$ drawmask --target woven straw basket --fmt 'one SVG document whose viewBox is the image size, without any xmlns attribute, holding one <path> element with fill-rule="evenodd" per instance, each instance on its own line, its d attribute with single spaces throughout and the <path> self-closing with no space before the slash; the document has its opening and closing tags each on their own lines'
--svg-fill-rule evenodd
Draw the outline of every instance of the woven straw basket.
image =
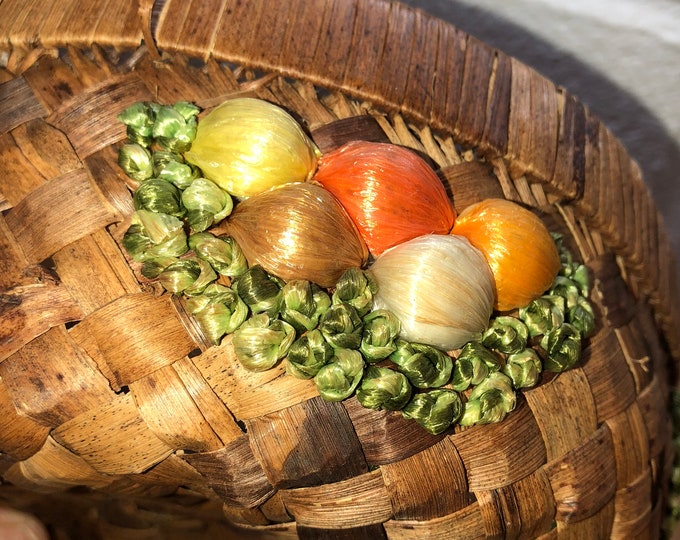
<svg viewBox="0 0 680 540">
<path fill-rule="evenodd" d="M 479 538 L 658 538 L 661 534 L 673 457 L 669 396 L 680 351 L 678 300 L 670 243 L 637 166 L 609 130 L 573 96 L 514 59 L 443 22 L 397 3 L 377 0 L 281 0 L 276 2 L 229 0 L 112 0 L 107 2 L 4 0 L 0 1 L 0 288 L 0 502 L 38 515 L 58 538 L 390 538 L 474 539 Z M 451 188 L 457 210 L 485 197 L 511 198 L 540 211 L 551 230 L 560 231 L 591 273 L 598 330 L 586 341 L 578 367 L 554 376 L 544 375 L 539 385 L 520 394 L 516 409 L 500 423 L 430 435 L 396 413 L 365 409 L 353 398 L 336 404 L 320 400 L 313 383 L 283 376 L 279 369 L 251 374 L 236 363 L 229 341 L 209 347 L 178 301 L 135 275 L 119 243 L 133 209 L 129 180 L 116 164 L 126 131 L 115 115 L 136 101 L 193 101 L 205 110 L 235 95 L 257 96 L 293 111 L 323 151 L 352 138 L 392 141 L 425 153 Z"/>
</svg>

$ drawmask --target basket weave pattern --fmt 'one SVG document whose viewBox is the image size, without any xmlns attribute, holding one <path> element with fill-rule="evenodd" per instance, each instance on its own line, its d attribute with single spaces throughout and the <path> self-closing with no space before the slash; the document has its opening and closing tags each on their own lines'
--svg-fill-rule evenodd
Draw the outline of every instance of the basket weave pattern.
<svg viewBox="0 0 680 540">
<path fill-rule="evenodd" d="M 638 168 L 617 139 L 575 98 L 521 63 L 442 22 L 401 5 L 376 0 L 252 2 L 77 2 L 36 3 L 0 1 L 0 50 L 7 64 L 0 71 L 0 385 L 0 500 L 37 513 L 55 529 L 76 538 L 213 538 L 239 527 L 239 537 L 304 538 L 657 538 L 665 510 L 665 489 L 672 461 L 668 392 L 680 354 L 678 301 L 670 244 Z M 133 211 L 130 182 L 115 163 L 126 131 L 115 116 L 135 101 L 193 101 L 205 109 L 238 94 L 275 101 L 296 114 L 324 151 L 356 135 L 405 145 L 429 156 L 452 191 L 457 210 L 485 197 L 505 197 L 541 211 L 550 228 L 563 233 L 576 256 L 590 267 L 598 326 L 577 367 L 522 393 L 516 410 L 502 422 L 432 437 L 397 414 L 363 409 L 354 398 L 342 403 L 323 402 L 312 383 L 284 376 L 282 367 L 263 373 L 247 373 L 235 359 L 228 337 L 220 347 L 209 347 L 179 302 L 141 278 L 119 245 Z"/>
</svg>

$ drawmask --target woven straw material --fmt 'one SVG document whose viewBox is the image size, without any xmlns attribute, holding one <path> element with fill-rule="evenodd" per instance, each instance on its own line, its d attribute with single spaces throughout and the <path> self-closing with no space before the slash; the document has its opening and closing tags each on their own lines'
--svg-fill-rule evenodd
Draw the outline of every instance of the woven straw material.
<svg viewBox="0 0 680 540">
<path fill-rule="evenodd" d="M 670 242 L 637 166 L 611 132 L 574 97 L 524 65 L 447 24 L 399 4 L 377 0 L 183 1 L 115 0 L 110 2 L 3 0 L 0 4 L 0 210 L 0 502 L 36 513 L 61 538 L 460 538 L 659 538 L 673 457 L 668 399 L 680 353 L 678 297 Z M 517 407 L 503 422 L 432 436 L 398 414 L 365 409 L 353 398 L 337 404 L 320 400 L 313 383 L 284 376 L 282 367 L 261 373 L 246 372 L 235 359 L 228 337 L 220 347 L 209 347 L 178 301 L 137 276 L 119 243 L 133 211 L 130 183 L 116 162 L 126 131 L 115 115 L 136 101 L 192 101 L 206 109 L 234 95 L 261 97 L 293 111 L 324 151 L 358 136 L 406 145 L 428 156 L 451 189 L 457 210 L 486 197 L 505 197 L 540 211 L 550 229 L 563 233 L 575 256 L 590 268 L 597 325 L 576 368 L 553 377 L 545 373 L 538 387 L 521 392 Z"/>
</svg>

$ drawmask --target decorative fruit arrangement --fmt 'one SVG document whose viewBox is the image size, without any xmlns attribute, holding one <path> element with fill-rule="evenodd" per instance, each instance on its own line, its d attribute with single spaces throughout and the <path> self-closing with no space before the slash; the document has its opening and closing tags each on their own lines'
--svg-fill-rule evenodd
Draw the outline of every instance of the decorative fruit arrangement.
<svg viewBox="0 0 680 540">
<path fill-rule="evenodd" d="M 263 371 L 283 361 L 288 375 L 313 381 L 322 399 L 338 401 L 354 396 L 366 408 L 397 411 L 437 435 L 455 424 L 465 426 L 500 421 L 515 407 L 517 390 L 538 384 L 541 372 L 569 370 L 579 359 L 583 339 L 595 329 L 594 313 L 589 301 L 588 272 L 534 213 L 514 202 L 490 198 L 457 212 L 434 169 L 414 151 L 392 144 L 354 141 L 323 155 L 298 122 L 280 107 L 259 99 L 239 98 L 224 102 L 199 120 L 199 109 L 186 101 L 171 106 L 140 102 L 122 112 L 119 118 L 127 127 L 128 140 L 119 151 L 119 164 L 137 184 L 133 197 L 135 212 L 121 243 L 146 279 L 158 281 L 169 293 L 181 296 L 206 338 L 217 347 L 229 333 L 235 354 L 245 369 Z"/>
</svg>

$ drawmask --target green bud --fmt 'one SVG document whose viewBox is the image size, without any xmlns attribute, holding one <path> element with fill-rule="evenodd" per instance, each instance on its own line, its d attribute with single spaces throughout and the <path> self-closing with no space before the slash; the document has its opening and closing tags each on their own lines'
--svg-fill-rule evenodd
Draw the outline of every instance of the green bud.
<svg viewBox="0 0 680 540">
<path fill-rule="evenodd" d="M 294 328 L 284 321 L 270 318 L 268 314 L 263 312 L 248 319 L 233 333 L 233 345 L 236 357 L 245 368 L 251 371 L 264 371 L 270 369 L 281 359 L 287 355 L 296 335 Z"/>
<path fill-rule="evenodd" d="M 568 310 L 567 321 L 579 331 L 582 337 L 587 337 L 593 333 L 595 329 L 595 315 L 592 307 L 588 300 L 581 296 L 577 301 L 577 303 Z"/>
<path fill-rule="evenodd" d="M 463 411 L 463 403 L 458 393 L 448 389 L 434 389 L 426 392 L 415 394 L 411 400 L 402 410 L 402 414 L 405 418 L 414 420 L 428 432 L 435 435 L 440 434 L 460 419 Z"/>
<path fill-rule="evenodd" d="M 350 268 L 344 272 L 336 284 L 336 288 L 332 296 L 332 300 L 334 304 L 347 303 L 356 309 L 360 316 L 364 316 L 371 310 L 373 303 L 373 296 L 377 291 L 377 285 L 372 277 L 367 273 L 358 268 Z"/>
<path fill-rule="evenodd" d="M 492 321 L 488 329 L 483 333 L 482 340 L 482 344 L 488 348 L 497 350 L 503 353 L 510 354 L 519 352 L 526 347 L 529 334 L 528 327 L 520 320 L 510 316 L 499 316 Z"/>
<path fill-rule="evenodd" d="M 560 296 L 545 295 L 535 299 L 526 306 L 519 309 L 519 317 L 526 325 L 530 336 L 542 335 L 554 327 L 562 324 L 565 319 L 565 302 L 564 298 Z"/>
<path fill-rule="evenodd" d="M 187 210 L 187 220 L 192 230 L 196 232 L 201 232 L 218 223 L 230 214 L 233 208 L 233 201 L 230 195 L 214 183 L 204 178 L 197 178 L 182 192 L 181 197 L 182 204 Z"/>
<path fill-rule="evenodd" d="M 150 239 L 152 243 L 157 244 L 163 243 L 177 235 L 179 231 L 183 231 L 183 224 L 181 220 L 173 216 L 154 212 L 147 210 L 137 210 L 134 215 L 132 221 L 133 224 L 139 224 L 144 232 Z M 185 252 L 189 248 L 185 245 Z"/>
<path fill-rule="evenodd" d="M 166 214 L 180 218 L 184 216 L 185 211 L 181 204 L 181 194 L 180 190 L 170 183 L 156 178 L 149 178 L 141 183 L 133 195 L 133 201 L 136 210 L 146 210 L 158 213 Z"/>
<path fill-rule="evenodd" d="M 198 263 L 200 270 L 199 276 L 192 285 L 184 289 L 183 293 L 188 296 L 192 296 L 200 294 L 212 283 L 217 279 L 217 275 L 210 265 L 205 261 L 195 257 L 193 260 Z"/>
<path fill-rule="evenodd" d="M 128 143 L 121 147 L 118 154 L 118 163 L 122 170 L 132 179 L 140 182 L 152 177 L 153 171 L 151 156 L 150 152 L 145 148 L 139 144 L 135 143 Z"/>
<path fill-rule="evenodd" d="M 561 233 L 555 232 L 549 232 L 555 244 L 559 254 L 561 263 L 563 264 L 567 264 L 571 262 L 571 254 L 569 250 L 565 247 L 564 242 L 564 237 Z"/>
<path fill-rule="evenodd" d="M 309 318 L 314 316 L 315 312 L 315 307 L 311 281 L 303 280 L 291 280 L 282 287 L 283 301 L 282 316 L 286 319 L 290 318 L 289 322 L 297 329 L 302 331 L 314 329 L 318 321 L 309 321 Z M 296 319 L 301 319 L 298 323 Z"/>
<path fill-rule="evenodd" d="M 411 397 L 412 391 L 411 385 L 405 375 L 389 368 L 373 366 L 369 366 L 365 371 L 362 379 L 356 393 L 358 401 L 366 408 L 377 410 L 400 410 L 405 406 Z"/>
<path fill-rule="evenodd" d="M 487 377 L 490 372 L 498 371 L 501 367 L 501 363 L 499 357 L 480 343 L 476 342 L 468 342 L 461 350 L 454 364 L 453 368 L 452 385 L 453 389 L 460 392 L 465 390 L 471 386 L 478 384 Z"/>
<path fill-rule="evenodd" d="M 157 258 L 178 257 L 184 254 L 188 249 L 187 240 L 182 221 L 173 216 L 153 212 L 145 210 L 138 210 L 133 216 L 131 223 L 122 240 L 123 247 L 135 261 L 140 262 Z"/>
<path fill-rule="evenodd" d="M 543 336 L 540 343 L 541 348 L 545 351 L 544 368 L 546 371 L 559 372 L 569 369 L 577 363 L 580 357 L 581 349 L 581 337 L 579 331 L 572 325 L 568 323 L 567 323 L 553 329 Z"/>
<path fill-rule="evenodd" d="M 590 290 L 590 280 L 588 268 L 582 264 L 577 265 L 572 274 L 571 279 L 577 284 L 580 293 L 582 297 L 588 298 Z"/>
<path fill-rule="evenodd" d="M 341 401 L 351 396 L 354 392 L 362 378 L 364 370 L 364 361 L 360 351 L 337 348 L 331 362 L 323 366 L 314 378 L 317 389 L 321 397 L 327 401 Z"/>
<path fill-rule="evenodd" d="M 320 318 L 328 311 L 332 304 L 331 298 L 327 292 L 314 284 L 312 284 L 312 290 L 314 303 L 316 307 L 316 312 L 318 312 Z"/>
<path fill-rule="evenodd" d="M 334 349 L 359 349 L 361 342 L 363 327 L 363 322 L 359 314 L 355 308 L 348 304 L 344 303 L 332 305 L 322 317 L 319 324 L 319 328 L 324 337 Z"/>
<path fill-rule="evenodd" d="M 146 253 L 148 249 L 154 246 L 154 244 L 144 230 L 141 224 L 137 223 L 132 223 L 125 233 L 121 241 L 122 245 L 133 260 L 140 262 L 146 258 Z"/>
<path fill-rule="evenodd" d="M 314 329 L 304 333 L 291 346 L 286 361 L 286 370 L 288 374 L 300 379 L 309 379 L 314 377 L 324 365 L 326 365 L 334 356 L 333 348 L 328 343 L 318 329 Z"/>
<path fill-rule="evenodd" d="M 143 261 L 141 271 L 142 275 L 148 279 L 154 279 L 158 278 L 162 271 L 166 269 L 169 265 L 178 261 L 177 257 L 161 257 L 149 258 Z"/>
<path fill-rule="evenodd" d="M 189 121 L 197 117 L 201 110 L 199 107 L 192 103 L 187 101 L 177 101 L 172 107 L 183 117 L 185 121 Z"/>
<path fill-rule="evenodd" d="M 159 275 L 159 280 L 163 287 L 170 292 L 178 294 L 194 284 L 199 277 L 201 272 L 200 266 L 196 260 L 192 259 L 182 259 L 175 262 L 164 269 Z"/>
<path fill-rule="evenodd" d="M 507 414 L 516 407 L 516 394 L 512 387 L 512 381 L 508 376 L 499 371 L 491 374 L 478 385 L 473 388 L 465 405 L 465 410 L 460 421 L 461 425 L 465 426 L 501 422 Z"/>
<path fill-rule="evenodd" d="M 561 267 L 559 271 L 559 276 L 565 277 L 571 279 L 577 286 L 581 295 L 585 297 L 589 297 L 589 276 L 587 267 L 580 263 L 574 261 L 571 253 L 564 245 L 563 238 L 560 234 L 555 240 L 560 255 Z"/>
<path fill-rule="evenodd" d="M 580 291 L 580 287 L 573 279 L 558 275 L 550 289 L 549 294 L 563 297 L 565 299 L 567 308 L 571 308 L 577 304 L 578 300 L 581 295 Z"/>
<path fill-rule="evenodd" d="M 396 346 L 395 341 L 400 331 L 400 323 L 397 317 L 391 312 L 387 310 L 378 309 L 367 314 L 363 319 L 363 328 L 360 349 L 367 362 L 375 362 L 385 359 L 396 350 Z"/>
<path fill-rule="evenodd" d="M 322 315 L 327 311 L 330 304 L 330 298 L 327 293 L 316 285 L 306 280 L 291 280 L 283 286 L 282 292 L 283 300 L 281 312 L 282 318 L 291 324 L 297 330 L 302 332 L 316 328 Z"/>
<path fill-rule="evenodd" d="M 199 173 L 197 169 L 184 161 L 181 155 L 173 152 L 159 150 L 152 153 L 153 174 L 155 177 L 171 183 L 181 190 L 186 189 L 195 179 L 199 177 Z"/>
<path fill-rule="evenodd" d="M 145 102 L 140 101 L 131 105 L 121 112 L 117 117 L 120 122 L 127 126 L 131 126 L 146 135 L 151 135 L 153 126 L 153 112 Z"/>
<path fill-rule="evenodd" d="M 254 314 L 262 313 L 266 313 L 273 318 L 277 317 L 280 312 L 282 305 L 282 292 L 281 285 L 260 266 L 256 265 L 247 270 L 236 278 L 233 284 L 234 288 L 238 294 Z"/>
<path fill-rule="evenodd" d="M 208 232 L 193 233 L 188 240 L 189 246 L 196 254 L 200 258 L 208 262 L 219 274 L 231 277 L 235 277 L 244 273 L 248 270 L 248 266 L 246 258 L 237 242 L 232 237 L 217 237 Z"/>
<path fill-rule="evenodd" d="M 215 280 L 217 276 L 208 263 L 197 258 L 188 258 L 178 260 L 168 266 L 159 274 L 158 278 L 163 287 L 170 292 L 177 294 L 183 293 L 189 296 L 199 294 L 211 283 Z"/>
<path fill-rule="evenodd" d="M 223 336 L 234 332 L 246 319 L 248 315 L 248 309 L 244 302 L 240 299 L 234 290 L 217 283 L 210 283 L 201 295 L 190 297 L 186 303 L 186 309 L 193 316 L 207 339 L 217 346 Z"/>
<path fill-rule="evenodd" d="M 163 105 L 157 110 L 155 121 L 153 128 L 153 135 L 160 147 L 169 151 L 181 153 L 187 151 L 190 147 L 196 135 L 197 123 L 196 115 L 187 119 L 174 107 Z"/>
<path fill-rule="evenodd" d="M 117 118 L 126 126 L 127 136 L 133 142 L 147 147 L 151 145 L 153 141 L 153 128 L 155 117 L 155 110 L 145 102 L 137 102 L 127 108 L 119 114 Z"/>
<path fill-rule="evenodd" d="M 528 348 L 518 353 L 508 355 L 505 365 L 502 370 L 511 380 L 514 388 L 526 388 L 535 386 L 539 381 L 542 368 L 541 360 L 533 349 Z"/>
<path fill-rule="evenodd" d="M 395 352 L 390 355 L 390 360 L 396 364 L 398 370 L 403 373 L 416 388 L 430 388 L 444 386 L 450 379 L 453 367 L 453 359 L 441 350 L 429 345 L 417 343 L 409 343 L 403 340 L 396 340 L 397 347 Z"/>
</svg>

